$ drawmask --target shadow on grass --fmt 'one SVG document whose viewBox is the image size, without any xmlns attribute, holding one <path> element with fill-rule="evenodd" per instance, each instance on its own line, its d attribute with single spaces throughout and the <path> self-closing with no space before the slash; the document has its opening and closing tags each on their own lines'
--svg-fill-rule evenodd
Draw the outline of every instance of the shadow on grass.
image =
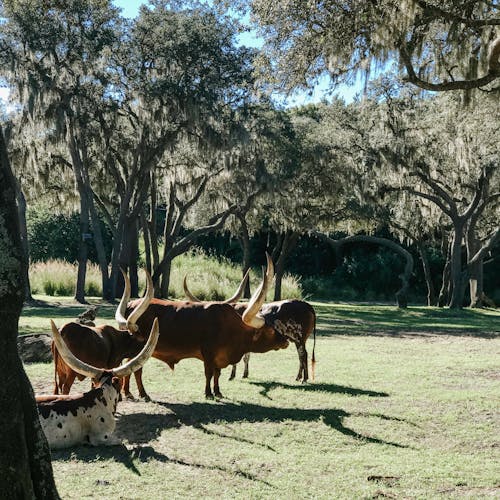
<svg viewBox="0 0 500 500">
<path fill-rule="evenodd" d="M 244 421 L 252 423 L 263 422 L 273 422 L 278 423 L 287 421 L 304 422 L 316 422 L 321 421 L 331 428 L 345 435 L 364 442 L 394 446 L 398 448 L 407 448 L 407 446 L 360 434 L 344 425 L 343 420 L 351 416 L 373 417 L 388 420 L 401 421 L 400 419 L 378 414 L 358 413 L 352 414 L 339 409 L 326 408 L 318 409 L 281 408 L 261 406 L 245 402 L 196 403 L 186 404 L 155 401 L 160 405 L 173 412 L 176 417 L 177 423 L 199 429 L 206 433 L 237 440 L 241 438 L 221 434 L 206 428 L 205 425 L 216 422 L 235 423 Z M 119 426 L 135 428 L 139 425 L 143 426 L 143 438 L 150 441 L 157 438 L 163 429 L 172 428 L 171 419 L 162 419 L 163 423 L 152 426 L 148 425 L 152 415 L 148 413 L 137 413 L 132 415 L 122 415 L 119 421 Z M 127 437 L 130 442 L 134 442 L 134 435 Z"/>
<path fill-rule="evenodd" d="M 318 334 L 321 338 L 337 335 L 398 337 L 426 337 L 442 335 L 465 337 L 476 337 L 490 339 L 499 338 L 500 331 L 494 322 L 497 318 L 486 319 L 480 315 L 471 311 L 455 315 L 446 313 L 436 316 L 432 310 L 425 318 L 412 316 L 404 317 L 405 312 L 396 311 L 390 314 L 384 314 L 378 311 L 357 312 L 351 311 L 318 313 Z"/>
<path fill-rule="evenodd" d="M 386 397 L 390 394 L 383 392 L 379 392 L 332 384 L 319 383 L 303 384 L 290 384 L 278 382 L 259 382 L 249 381 L 248 383 L 263 388 L 258 392 L 263 396 L 272 400 L 269 394 L 272 390 L 280 388 L 305 391 L 310 392 L 326 392 L 338 394 L 345 394 L 355 396 Z"/>
<path fill-rule="evenodd" d="M 170 458 L 166 455 L 157 451 L 151 446 L 135 446 L 129 450 L 126 446 L 121 445 L 102 447 L 81 446 L 68 450 L 52 450 L 52 460 L 55 461 L 59 460 L 67 462 L 75 459 L 85 462 L 90 462 L 111 460 L 121 463 L 129 470 L 138 476 L 142 475 L 134 463 L 138 461 L 143 463 L 152 459 L 162 463 L 169 463 L 193 468 L 223 472 L 231 475 L 235 475 L 273 487 L 273 485 L 249 473 L 239 470 L 234 470 L 214 465 L 209 465 Z M 96 486 L 102 484 L 106 485 L 106 480 L 96 480 Z M 148 420 L 151 415 L 147 414 Z M 142 425 L 146 424 L 143 420 Z"/>
<path fill-rule="evenodd" d="M 48 303 L 47 305 L 42 307 L 38 306 L 34 307 L 29 306 L 24 308 L 22 312 L 23 317 L 43 317 L 47 318 L 60 317 L 76 317 L 83 312 L 89 309 L 90 305 L 83 305 L 73 304 L 69 305 L 63 304 Z M 98 317 L 113 318 L 116 306 L 105 304 L 99 304 Z"/>
</svg>

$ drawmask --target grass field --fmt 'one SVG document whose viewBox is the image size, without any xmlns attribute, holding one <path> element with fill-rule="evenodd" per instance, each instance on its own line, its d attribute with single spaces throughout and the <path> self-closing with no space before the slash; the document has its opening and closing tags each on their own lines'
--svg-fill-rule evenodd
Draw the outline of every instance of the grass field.
<svg viewBox="0 0 500 500">
<path fill-rule="evenodd" d="M 299 365 L 295 348 L 250 357 L 250 379 L 241 380 L 241 367 L 236 381 L 228 382 L 229 369 L 223 371 L 221 389 L 226 398 L 221 401 L 205 401 L 203 367 L 198 360 L 184 360 L 173 371 L 155 359 L 144 368 L 145 384 L 153 402 L 125 402 L 118 405 L 117 433 L 125 444 L 107 448 L 80 447 L 52 453 L 57 486 L 63 498 L 149 499 L 192 498 L 482 498 L 500 497 L 500 430 L 498 409 L 500 401 L 500 313 L 493 311 L 451 311 L 443 309 L 413 308 L 403 311 L 390 306 L 314 303 L 318 314 L 317 367 L 315 381 L 304 386 L 294 380 Z M 59 307 L 27 308 L 21 319 L 21 332 L 46 331 L 49 316 L 60 325 L 84 309 L 67 303 Z M 53 369 L 49 363 L 25 366 L 37 392 L 52 391 Z M 100 312 L 100 319 L 112 318 L 115 309 L 104 307 Z M 88 380 L 78 385 L 76 390 L 87 390 Z"/>
</svg>

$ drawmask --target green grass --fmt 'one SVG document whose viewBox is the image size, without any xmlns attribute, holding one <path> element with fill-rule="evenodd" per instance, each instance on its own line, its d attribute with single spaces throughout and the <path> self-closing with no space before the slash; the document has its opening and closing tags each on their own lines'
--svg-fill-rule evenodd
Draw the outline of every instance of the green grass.
<svg viewBox="0 0 500 500">
<path fill-rule="evenodd" d="M 500 387 L 500 344 L 499 335 L 500 313 L 493 311 L 462 311 L 456 314 L 446 310 L 413 308 L 401 312 L 393 307 L 313 303 L 318 313 L 317 369 L 315 382 L 303 386 L 293 380 L 299 366 L 295 348 L 250 357 L 250 379 L 241 380 L 241 367 L 236 381 L 228 382 L 229 369 L 223 371 L 220 388 L 227 399 L 217 402 L 204 400 L 203 364 L 196 360 L 183 360 L 173 372 L 160 361 L 150 360 L 144 370 L 144 381 L 153 402 L 119 403 L 117 434 L 125 441 L 123 446 L 104 448 L 81 447 L 53 453 L 53 467 L 62 498 L 148 499 L 187 498 L 438 498 L 489 498 L 500 495 L 500 456 L 498 414 Z M 52 390 L 53 369 L 50 364 L 36 364 L 25 367 L 37 393 Z M 39 310 L 25 310 L 22 320 L 45 323 L 50 315 L 38 316 Z M 51 310 L 59 325 L 73 306 L 69 304 Z M 78 384 L 76 390 L 87 390 L 88 380 Z"/>
</svg>

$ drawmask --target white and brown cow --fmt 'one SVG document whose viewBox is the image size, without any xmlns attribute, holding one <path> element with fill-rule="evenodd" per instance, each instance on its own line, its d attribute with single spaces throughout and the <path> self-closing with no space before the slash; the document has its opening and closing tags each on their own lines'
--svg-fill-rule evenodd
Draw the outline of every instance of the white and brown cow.
<svg viewBox="0 0 500 500">
<path fill-rule="evenodd" d="M 42 427 L 51 448 L 64 448 L 80 444 L 103 445 L 112 445 L 119 444 L 120 440 L 113 434 L 116 424 L 114 416 L 120 393 L 120 378 L 131 374 L 141 367 L 151 356 L 156 346 L 159 334 L 158 320 L 154 320 L 148 340 L 140 353 L 132 359 L 120 366 L 111 370 L 100 369 L 81 361 L 73 355 L 62 338 L 55 324 L 51 320 L 53 339 L 60 355 L 69 366 L 78 373 L 91 377 L 96 387 L 81 395 L 57 395 L 37 396 L 36 399 Z"/>
</svg>

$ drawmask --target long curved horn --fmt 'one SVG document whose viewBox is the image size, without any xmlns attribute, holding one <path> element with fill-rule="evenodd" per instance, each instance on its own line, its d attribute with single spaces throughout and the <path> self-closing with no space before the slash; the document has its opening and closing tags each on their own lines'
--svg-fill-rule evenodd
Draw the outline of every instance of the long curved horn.
<svg viewBox="0 0 500 500">
<path fill-rule="evenodd" d="M 237 302 L 240 300 L 244 292 L 246 282 L 249 276 L 250 269 L 248 269 L 239 285 L 239 286 L 234 295 L 228 299 L 218 302 L 222 304 L 229 304 Z M 185 275 L 183 282 L 184 293 L 189 300 L 193 302 L 203 302 L 189 291 L 187 284 L 187 275 Z"/>
<path fill-rule="evenodd" d="M 104 370 L 92 366 L 80 360 L 74 356 L 63 339 L 59 331 L 53 321 L 51 320 L 52 337 L 59 353 L 68 366 L 76 372 L 82 375 L 94 378 L 98 378 L 103 374 Z"/>
<path fill-rule="evenodd" d="M 124 364 L 112 370 L 114 376 L 121 377 L 127 376 L 141 368 L 144 364 L 151 356 L 156 347 L 159 336 L 159 326 L 158 319 L 155 317 L 149 337 L 145 345 L 139 354 Z"/>
<path fill-rule="evenodd" d="M 192 294 L 188 288 L 187 283 L 187 273 L 184 277 L 183 284 L 184 292 L 187 298 L 192 302 L 202 302 L 202 301 Z"/>
<path fill-rule="evenodd" d="M 118 324 L 120 329 L 126 329 L 127 324 L 127 320 L 125 316 L 126 307 L 130 299 L 131 290 L 130 281 L 126 273 L 120 267 L 124 280 L 124 289 L 122 297 L 115 313 L 115 319 Z"/>
<path fill-rule="evenodd" d="M 249 275 L 250 269 L 248 269 L 245 274 L 237 290 L 234 295 L 230 298 L 220 303 L 227 304 L 229 304 L 237 302 L 240 300 L 244 293 L 246 283 L 248 279 Z"/>
<path fill-rule="evenodd" d="M 274 275 L 274 268 L 272 260 L 268 253 L 266 251 L 267 265 L 267 270 L 259 287 L 253 294 L 245 311 L 242 316 L 243 322 L 249 326 L 256 328 L 260 328 L 264 326 L 265 322 L 264 318 L 258 314 L 260 309 L 264 303 L 267 291 Z"/>
<path fill-rule="evenodd" d="M 145 312 L 149 305 L 153 297 L 154 293 L 154 286 L 150 274 L 145 270 L 146 278 L 146 290 L 145 294 L 143 298 L 130 314 L 126 321 L 126 326 L 129 331 L 133 333 L 138 332 L 138 327 L 136 323 L 140 316 Z M 129 281 L 127 276 L 127 281 Z"/>
</svg>

